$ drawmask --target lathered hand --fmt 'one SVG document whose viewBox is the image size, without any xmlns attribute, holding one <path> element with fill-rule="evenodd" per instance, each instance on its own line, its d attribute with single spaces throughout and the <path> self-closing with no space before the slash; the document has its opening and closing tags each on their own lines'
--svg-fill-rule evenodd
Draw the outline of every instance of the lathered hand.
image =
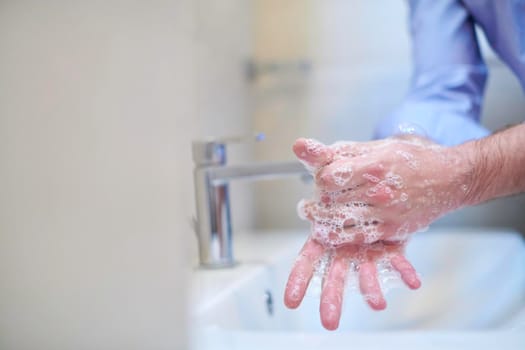
<svg viewBox="0 0 525 350">
<path fill-rule="evenodd" d="M 409 136 L 364 143 L 347 142 L 326 146 L 314 140 L 298 139 L 294 146 L 295 153 L 313 172 L 316 178 L 317 196 L 312 200 L 301 201 L 298 209 L 299 215 L 312 222 L 312 237 L 322 244 L 335 247 L 346 244 L 372 243 L 379 240 L 400 241 L 406 240 L 409 234 L 425 228 L 432 222 L 441 216 L 462 206 L 469 189 L 464 180 L 468 175 L 455 149 L 443 147 L 420 137 Z"/>
<path fill-rule="evenodd" d="M 468 188 L 462 183 L 464 172 L 454 151 L 418 137 L 408 136 L 364 143 L 346 142 L 327 146 L 314 140 L 298 139 L 294 145 L 294 153 L 315 175 L 317 191 L 315 199 L 302 201 L 298 207 L 299 215 L 312 222 L 312 231 L 292 269 L 285 291 L 285 304 L 292 309 L 299 306 L 319 262 L 325 255 L 330 256 L 322 288 L 320 312 L 323 325 L 328 329 L 337 329 L 339 322 L 346 278 L 353 269 L 358 274 L 359 288 L 368 304 L 375 310 L 385 309 L 386 305 L 377 276 L 377 265 L 386 266 L 399 272 L 401 278 L 410 289 L 417 289 L 421 284 L 414 268 L 404 257 L 404 250 L 410 234 L 425 227 L 442 215 L 461 206 Z"/>
</svg>

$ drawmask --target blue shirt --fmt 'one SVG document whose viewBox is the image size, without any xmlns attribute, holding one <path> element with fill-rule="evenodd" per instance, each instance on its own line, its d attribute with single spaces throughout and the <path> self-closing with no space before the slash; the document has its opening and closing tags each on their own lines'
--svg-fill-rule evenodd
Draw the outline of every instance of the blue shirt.
<svg viewBox="0 0 525 350">
<path fill-rule="evenodd" d="M 516 75 L 525 91 L 525 0 L 410 0 L 410 27 L 413 49 L 413 75 L 409 92 L 402 104 L 378 125 L 375 132 L 378 139 L 397 133 L 401 124 L 414 124 L 424 130 L 428 137 L 444 145 L 453 145 L 488 135 L 489 131 L 479 125 L 479 121 L 484 89 L 487 76 L 487 69 L 480 52 L 474 28 L 477 24 L 483 31 L 491 47 Z"/>
</svg>

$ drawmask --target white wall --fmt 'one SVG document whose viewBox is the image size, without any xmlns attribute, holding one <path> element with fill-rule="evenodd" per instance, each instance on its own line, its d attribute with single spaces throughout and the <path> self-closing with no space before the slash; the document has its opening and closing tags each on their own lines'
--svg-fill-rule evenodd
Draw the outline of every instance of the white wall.
<svg viewBox="0 0 525 350">
<path fill-rule="evenodd" d="M 185 139 L 186 148 L 183 152 L 186 158 L 186 165 L 190 167 L 190 140 L 202 138 L 233 136 L 248 136 L 254 134 L 252 119 L 250 115 L 249 86 L 246 77 L 246 64 L 251 54 L 252 46 L 252 0 L 199 0 L 191 2 L 195 8 L 195 36 L 194 45 L 195 59 L 196 99 L 195 103 L 198 122 L 190 139 Z M 230 185 L 233 227 L 237 234 L 251 225 L 253 216 L 252 187 L 251 183 L 235 182 Z M 228 145 L 228 163 L 246 162 L 253 160 L 253 143 Z M 193 184 L 187 183 L 185 196 L 191 203 L 190 209 L 193 217 Z"/>
<path fill-rule="evenodd" d="M 369 140 L 378 120 L 392 110 L 401 100 L 406 91 L 410 76 L 410 43 L 407 24 L 407 7 L 405 1 L 326 0 L 290 1 L 283 8 L 278 0 L 261 0 L 256 2 L 260 11 L 256 13 L 255 32 L 255 59 L 262 63 L 304 60 L 311 62 L 312 69 L 306 74 L 292 72 L 259 76 L 252 86 L 255 128 L 268 132 L 269 145 L 257 147 L 257 156 L 261 159 L 294 159 L 290 149 L 295 138 L 302 136 L 313 137 L 329 143 L 339 140 Z M 490 68 L 490 74 L 483 113 L 483 124 L 494 130 L 509 124 L 523 121 L 525 117 L 525 99 L 517 81 L 484 43 L 482 47 Z M 298 199 L 310 192 L 310 186 L 302 185 L 293 179 L 279 182 L 259 184 L 256 188 L 256 226 L 262 228 L 278 228 L 307 227 L 295 217 L 294 208 Z M 525 220 L 520 209 L 525 205 L 525 196 L 518 196 L 458 212 L 440 221 L 440 225 L 511 226 L 525 232 Z"/>
<path fill-rule="evenodd" d="M 78 2 L 56 1 L 1 1 L 0 10 L 0 349 L 183 349 L 187 347 L 185 315 L 187 309 L 185 290 L 187 266 L 195 261 L 196 243 L 188 222 L 194 211 L 191 167 L 190 141 L 195 138 L 248 133 L 252 125 L 246 114 L 243 62 L 250 45 L 245 38 L 249 31 L 238 19 L 249 17 L 250 3 L 242 0 L 199 3 L 190 0 L 174 1 L 108 1 Z M 239 227 L 249 220 L 249 189 L 238 188 L 235 205 L 244 209 L 237 221 Z M 244 159 L 250 154 L 248 148 L 235 151 L 233 159 Z M 221 13 L 204 10 L 208 5 Z"/>
</svg>

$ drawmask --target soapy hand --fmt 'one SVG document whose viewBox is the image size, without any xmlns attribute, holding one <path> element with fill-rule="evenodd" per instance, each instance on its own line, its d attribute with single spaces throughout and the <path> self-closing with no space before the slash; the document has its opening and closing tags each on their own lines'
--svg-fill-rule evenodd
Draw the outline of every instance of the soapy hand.
<svg viewBox="0 0 525 350">
<path fill-rule="evenodd" d="M 329 257 L 327 272 L 324 276 L 320 309 L 322 324 L 328 329 L 334 329 L 338 327 L 345 284 L 349 269 L 358 272 L 360 291 L 373 309 L 380 310 L 387 306 L 378 281 L 377 265 L 398 271 L 402 280 L 412 289 L 419 288 L 420 282 L 413 267 L 404 257 L 404 248 L 410 234 L 426 227 L 438 217 L 462 205 L 463 198 L 468 189 L 461 182 L 463 175 L 461 165 L 453 151 L 418 137 L 406 136 L 365 143 L 345 142 L 327 146 L 313 140 L 299 139 L 294 145 L 294 153 L 315 174 L 317 191 L 315 199 L 300 202 L 298 209 L 299 215 L 312 222 L 312 231 L 292 270 L 285 290 L 285 304 L 291 308 L 299 307 L 309 283 L 324 255 Z"/>
<path fill-rule="evenodd" d="M 425 228 L 433 221 L 445 214 L 460 207 L 468 190 L 467 186 L 462 183 L 465 176 L 454 149 L 443 147 L 420 137 L 406 136 L 365 143 L 347 142 L 326 146 L 314 140 L 298 139 L 294 145 L 294 152 L 316 176 L 317 198 L 300 202 L 298 209 L 299 215 L 312 222 L 312 237 L 322 244 L 335 247 L 346 244 L 372 243 L 379 240 L 402 241 L 407 239 L 409 234 Z"/>
</svg>

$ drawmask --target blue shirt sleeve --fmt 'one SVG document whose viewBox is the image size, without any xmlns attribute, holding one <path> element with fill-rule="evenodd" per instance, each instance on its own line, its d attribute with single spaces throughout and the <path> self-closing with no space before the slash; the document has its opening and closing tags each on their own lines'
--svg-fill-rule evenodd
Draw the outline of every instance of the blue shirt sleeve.
<svg viewBox="0 0 525 350">
<path fill-rule="evenodd" d="M 446 145 L 456 145 L 471 139 L 481 138 L 489 134 L 479 123 L 484 88 L 487 76 L 487 69 L 482 59 L 476 38 L 473 20 L 460 0 L 410 0 L 410 27 L 413 49 L 413 74 L 409 92 L 400 106 L 380 122 L 375 131 L 375 138 L 384 138 L 399 132 L 399 124 L 415 125 L 417 130 L 424 130 L 425 135 L 437 142 Z"/>
</svg>

